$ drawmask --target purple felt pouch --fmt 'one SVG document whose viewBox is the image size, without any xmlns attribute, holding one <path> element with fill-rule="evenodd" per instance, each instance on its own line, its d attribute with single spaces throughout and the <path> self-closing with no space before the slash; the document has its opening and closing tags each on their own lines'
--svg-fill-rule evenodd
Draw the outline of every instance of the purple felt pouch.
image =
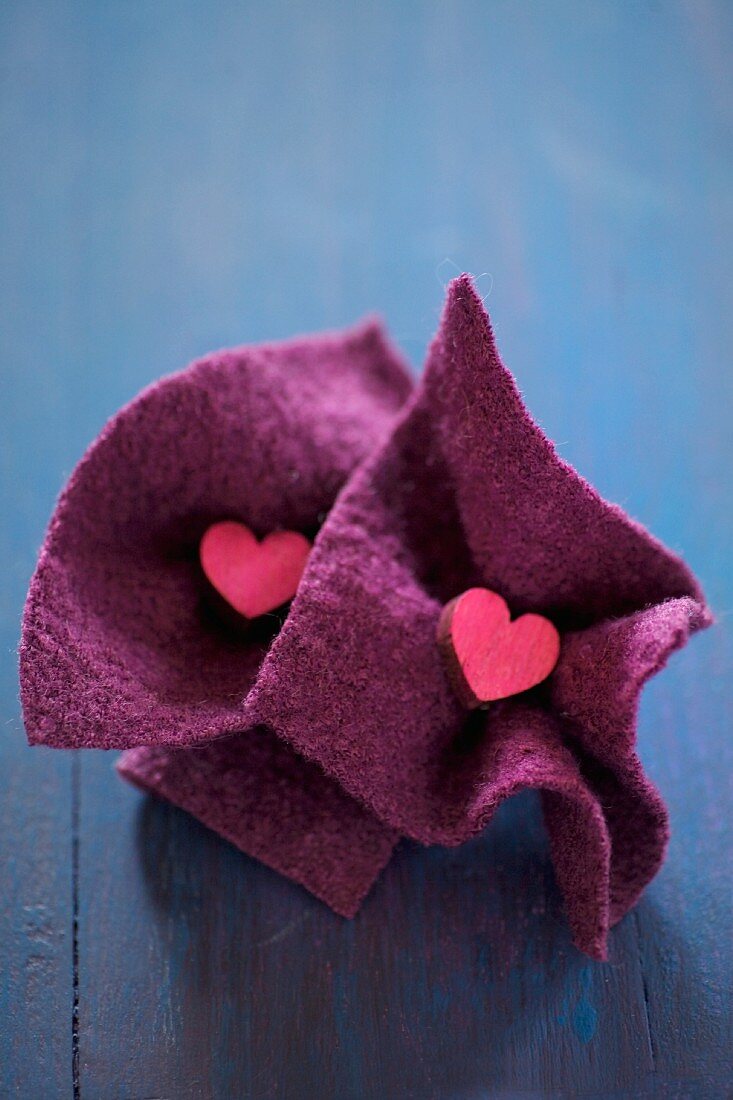
<svg viewBox="0 0 733 1100">
<path fill-rule="evenodd" d="M 497 354 L 486 314 L 468 276 L 454 281 L 420 386 L 413 393 L 404 367 L 374 324 L 346 334 L 214 355 L 145 392 L 111 422 L 77 468 L 57 507 L 28 596 L 21 648 L 22 697 L 29 740 L 64 747 L 125 747 L 119 770 L 132 782 L 183 807 L 243 849 L 304 885 L 342 914 L 353 915 L 402 834 L 428 844 L 458 844 L 482 830 L 503 798 L 525 788 L 540 789 L 555 867 L 578 947 L 604 958 L 608 928 L 628 910 L 662 862 L 669 829 L 664 805 L 642 770 L 633 745 L 640 687 L 709 616 L 700 589 L 684 564 L 573 473 L 531 420 Z M 562 636 L 561 660 L 545 685 L 468 715 L 452 692 L 435 638 L 441 605 L 471 586 L 487 587 L 503 595 L 514 614 L 537 611 L 554 621 Z M 281 527 L 319 534 L 290 613 L 275 638 L 238 638 L 208 613 L 195 548 L 208 524 L 231 516 L 262 534 Z"/>
</svg>

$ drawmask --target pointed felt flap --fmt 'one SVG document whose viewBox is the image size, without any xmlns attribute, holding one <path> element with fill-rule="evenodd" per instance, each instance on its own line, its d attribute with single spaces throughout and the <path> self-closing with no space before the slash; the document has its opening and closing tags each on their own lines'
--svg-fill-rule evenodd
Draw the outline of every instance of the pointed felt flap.
<svg viewBox="0 0 733 1100">
<path fill-rule="evenodd" d="M 455 489 L 456 505 L 471 554 L 486 586 L 501 593 L 516 613 L 531 610 L 553 615 L 562 625 L 585 625 L 674 597 L 688 596 L 702 603 L 700 588 L 687 566 L 617 507 L 608 503 L 563 460 L 525 409 L 513 378 L 500 361 L 487 314 L 469 276 L 461 276 L 450 285 L 440 329 L 430 350 L 424 378 L 425 400 L 440 440 L 440 448 Z"/>
<path fill-rule="evenodd" d="M 134 785 L 191 813 L 237 847 L 300 884 L 343 916 L 352 917 L 392 853 L 398 835 L 372 816 L 313 764 L 309 764 L 267 730 L 257 728 L 201 746 L 174 749 L 164 746 L 143 746 L 124 752 L 118 764 L 119 773 Z"/>
</svg>

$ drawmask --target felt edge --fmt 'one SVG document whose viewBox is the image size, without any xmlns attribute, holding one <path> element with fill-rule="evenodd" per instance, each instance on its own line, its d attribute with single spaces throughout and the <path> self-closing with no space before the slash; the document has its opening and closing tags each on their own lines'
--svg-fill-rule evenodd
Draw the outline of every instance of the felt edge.
<svg viewBox="0 0 733 1100">
<path fill-rule="evenodd" d="M 615 621 L 619 625 L 674 605 L 681 611 L 680 618 L 670 636 L 651 662 L 634 675 L 628 674 L 628 686 L 626 694 L 628 709 L 627 724 L 618 730 L 619 739 L 612 760 L 607 753 L 597 753 L 592 739 L 597 735 L 596 725 L 587 713 L 580 717 L 574 716 L 567 711 L 567 703 L 557 693 L 556 681 L 551 676 L 550 681 L 553 703 L 563 711 L 563 725 L 569 735 L 578 742 L 585 752 L 589 752 L 605 765 L 611 767 L 636 753 L 638 716 L 643 691 L 649 681 L 664 670 L 673 655 L 684 647 L 692 636 L 716 623 L 713 614 L 706 605 L 689 596 L 671 598 L 635 612 Z M 587 677 L 587 672 L 579 662 L 572 671 L 572 680 L 580 676 Z M 584 632 L 580 631 L 574 636 L 579 639 Z"/>
<path fill-rule="evenodd" d="M 161 747 L 138 746 L 124 751 L 116 762 L 115 769 L 120 777 L 146 795 L 169 802 L 193 817 L 246 855 L 257 860 L 305 889 L 339 916 L 350 919 L 356 916 L 368 894 L 387 865 L 400 838 L 397 832 L 378 821 L 384 840 L 366 872 L 362 874 L 349 902 L 344 897 L 317 886 L 289 863 L 273 857 L 272 853 L 256 843 L 246 844 L 230 830 L 223 828 L 198 806 L 194 811 L 177 791 L 175 785 L 166 783 L 164 778 L 159 772 L 156 783 L 146 778 L 147 771 L 142 765 L 149 753 L 185 751 Z M 359 809 L 367 815 L 368 810 L 360 805 Z"/>
<path fill-rule="evenodd" d="M 583 781 L 583 796 L 574 798 L 568 793 L 545 788 L 540 790 L 541 802 L 555 881 L 562 897 L 565 916 L 570 928 L 574 945 L 582 952 L 596 961 L 603 962 L 608 959 L 608 933 L 612 925 L 609 882 L 612 853 L 612 846 L 603 812 L 593 793 Z M 578 862 L 571 854 L 574 847 L 567 834 L 584 844 L 590 835 L 596 842 L 596 855 L 601 871 L 590 884 L 590 892 L 585 881 L 578 877 Z"/>
<path fill-rule="evenodd" d="M 634 908 L 658 873 L 666 860 L 671 838 L 671 819 L 668 809 L 660 791 L 656 785 L 646 774 L 638 757 L 634 754 L 627 778 L 637 787 L 638 798 L 645 798 L 649 811 L 657 818 L 659 841 L 654 864 L 643 883 L 621 904 L 615 900 L 611 890 L 610 905 L 610 927 L 614 927 Z M 634 763 L 639 770 L 634 770 Z"/>
</svg>

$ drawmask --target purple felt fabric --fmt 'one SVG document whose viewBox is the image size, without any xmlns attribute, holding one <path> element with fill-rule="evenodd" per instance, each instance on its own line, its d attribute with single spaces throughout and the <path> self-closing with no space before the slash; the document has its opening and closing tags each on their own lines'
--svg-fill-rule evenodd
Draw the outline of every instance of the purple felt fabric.
<svg viewBox="0 0 733 1100">
<path fill-rule="evenodd" d="M 22 697 L 30 741 L 56 745 L 139 746 L 124 755 L 119 769 L 128 779 L 184 807 L 238 845 L 303 884 L 341 913 L 353 914 L 401 834 L 426 843 L 458 844 L 482 830 L 502 800 L 524 788 L 540 789 L 553 859 L 577 946 L 595 957 L 605 957 L 608 928 L 628 910 L 660 865 L 669 833 L 665 805 L 642 771 L 634 746 L 637 702 L 642 685 L 690 635 L 710 621 L 700 588 L 686 566 L 617 508 L 606 503 L 561 460 L 527 413 L 496 351 L 487 316 L 467 275 L 453 282 L 421 384 L 411 396 L 403 367 L 374 326 L 346 336 L 217 355 L 148 391 L 112 422 L 76 471 L 57 509 L 29 594 L 21 648 Z M 560 662 L 546 685 L 468 716 L 451 691 L 434 637 L 442 604 L 474 584 L 498 590 L 515 614 L 536 610 L 553 620 L 563 635 Z M 306 573 L 280 634 L 248 644 L 232 637 L 203 611 L 195 544 L 208 523 L 232 515 L 263 533 L 277 526 L 314 530 L 326 512 Z"/>
<path fill-rule="evenodd" d="M 260 536 L 280 527 L 314 535 L 353 468 L 382 437 L 413 386 L 409 374 L 377 324 L 369 323 L 346 333 L 216 353 L 147 389 L 109 422 L 76 469 L 56 508 L 31 585 L 24 617 L 21 650 L 21 691 L 27 732 L 32 743 L 117 749 L 140 744 L 186 745 L 241 731 L 249 721 L 244 703 L 270 640 L 264 630 L 244 639 L 223 628 L 207 603 L 208 589 L 198 562 L 199 539 L 211 523 L 226 518 L 240 519 Z"/>
<path fill-rule="evenodd" d="M 375 879 L 389 859 L 398 836 L 313 764 L 306 762 L 269 730 L 257 726 L 243 734 L 221 738 L 207 745 L 183 749 L 144 746 L 126 751 L 117 766 L 121 774 L 136 786 L 179 805 L 234 844 L 305 887 L 343 916 L 354 916 Z"/>
</svg>

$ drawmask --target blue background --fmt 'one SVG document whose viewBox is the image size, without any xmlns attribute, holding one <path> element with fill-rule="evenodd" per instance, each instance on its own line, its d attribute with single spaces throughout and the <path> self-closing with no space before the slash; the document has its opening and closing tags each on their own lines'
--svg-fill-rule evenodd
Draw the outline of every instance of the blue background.
<svg viewBox="0 0 733 1100">
<path fill-rule="evenodd" d="M 154 0 L 6 2 L 0 8 L 0 485 L 2 500 L 0 819 L 0 1095 L 27 1097 L 208 1097 L 439 1098 L 530 1095 L 723 1096 L 730 1077 L 731 612 L 733 607 L 731 470 L 733 6 L 723 0 L 645 2 L 239 3 Z M 674 830 L 668 863 L 637 909 L 614 933 L 609 964 L 591 964 L 570 946 L 534 802 L 524 797 L 503 810 L 484 838 L 453 853 L 402 848 L 355 922 L 345 924 L 299 890 L 235 851 L 173 808 L 149 804 L 114 778 L 110 756 L 28 750 L 18 712 L 15 651 L 23 597 L 55 495 L 105 419 L 145 384 L 213 348 L 346 324 L 378 310 L 417 369 L 436 325 L 445 282 L 464 268 L 477 274 L 502 350 L 534 414 L 580 471 L 685 556 L 700 577 L 720 621 L 647 689 L 640 717 L 641 756 L 669 802 Z"/>
</svg>

